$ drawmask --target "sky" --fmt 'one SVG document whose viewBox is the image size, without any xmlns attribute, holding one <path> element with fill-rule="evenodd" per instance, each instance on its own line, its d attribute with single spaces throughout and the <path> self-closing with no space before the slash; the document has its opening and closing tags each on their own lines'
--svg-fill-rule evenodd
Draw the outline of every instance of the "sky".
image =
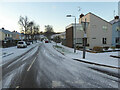
<svg viewBox="0 0 120 90">
<path fill-rule="evenodd" d="M 6 29 L 12 31 L 16 30 L 16 31 L 20 32 L 21 30 L 20 25 L 19 27 L 18 21 L 20 16 L 27 16 L 31 22 L 32 21 L 33 21 L 40 26 L 40 31 L 44 31 L 44 26 L 47 25 L 52 25 L 55 32 L 64 32 L 66 26 L 72 23 L 74 23 L 74 18 L 67 17 L 65 16 L 70 14 L 76 16 L 77 20 L 78 23 L 79 19 L 79 16 L 81 13 L 86 14 L 90 12 L 94 13 L 95 14 L 108 21 L 111 21 L 114 17 L 114 9 L 115 11 L 115 15 L 118 15 L 118 2 L 0 2 L 0 28 L 4 27 Z M 79 9 L 78 7 L 82 8 L 81 9 L 79 12 L 78 8 Z"/>
</svg>

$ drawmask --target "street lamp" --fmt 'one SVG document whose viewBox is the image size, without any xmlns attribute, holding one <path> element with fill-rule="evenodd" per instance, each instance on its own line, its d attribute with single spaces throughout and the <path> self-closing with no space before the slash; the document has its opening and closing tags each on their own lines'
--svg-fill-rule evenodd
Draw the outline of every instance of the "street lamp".
<svg viewBox="0 0 120 90">
<path fill-rule="evenodd" d="M 89 23 L 87 21 L 86 23 L 86 19 L 85 17 L 85 22 L 82 22 L 81 20 L 81 24 L 83 28 L 84 32 L 83 45 L 83 59 L 85 59 L 85 55 L 86 47 L 86 42 L 87 38 L 86 29 L 87 28 Z"/>
<path fill-rule="evenodd" d="M 74 53 L 76 53 L 76 16 L 68 15 L 65 17 L 74 17 L 75 19 L 75 31 L 74 34 L 75 32 L 74 36 L 75 34 L 74 45 Z"/>
</svg>

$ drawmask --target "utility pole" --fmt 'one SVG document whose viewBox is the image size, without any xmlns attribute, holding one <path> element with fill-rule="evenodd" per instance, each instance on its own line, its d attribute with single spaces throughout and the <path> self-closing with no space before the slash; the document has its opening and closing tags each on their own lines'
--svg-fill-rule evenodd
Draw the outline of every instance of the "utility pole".
<svg viewBox="0 0 120 90">
<path fill-rule="evenodd" d="M 84 32 L 83 45 L 83 59 L 85 59 L 85 55 L 86 47 L 86 37 L 87 39 L 86 30 L 86 20 L 85 18 L 84 27 Z"/>
<path fill-rule="evenodd" d="M 75 18 L 75 40 L 74 49 L 74 53 L 76 53 L 76 16 Z"/>
</svg>

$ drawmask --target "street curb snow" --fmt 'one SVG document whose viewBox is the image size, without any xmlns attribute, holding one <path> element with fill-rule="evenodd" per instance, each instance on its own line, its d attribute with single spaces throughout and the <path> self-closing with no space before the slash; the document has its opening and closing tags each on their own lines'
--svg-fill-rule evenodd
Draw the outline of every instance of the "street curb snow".
<svg viewBox="0 0 120 90">
<path fill-rule="evenodd" d="M 120 67 L 116 67 L 108 65 L 101 64 L 90 62 L 77 59 L 72 59 L 80 62 L 83 62 L 89 64 L 93 64 L 99 66 L 110 67 L 108 68 L 120 69 Z"/>
<path fill-rule="evenodd" d="M 111 65 L 100 64 L 92 62 L 80 60 L 79 59 L 71 58 L 74 60 L 85 63 L 89 64 L 93 64 L 99 66 L 110 67 L 108 68 L 120 69 L 120 67 L 110 66 Z M 66 55 L 58 50 L 53 46 L 54 49 L 60 53 L 65 56 Z"/>
</svg>

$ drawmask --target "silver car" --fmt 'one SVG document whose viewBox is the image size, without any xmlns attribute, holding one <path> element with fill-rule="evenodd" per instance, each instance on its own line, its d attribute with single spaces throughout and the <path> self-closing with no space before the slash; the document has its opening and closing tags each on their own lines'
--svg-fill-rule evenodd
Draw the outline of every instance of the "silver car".
<svg viewBox="0 0 120 90">
<path fill-rule="evenodd" d="M 26 48 L 27 46 L 26 42 L 24 41 L 18 41 L 17 46 L 17 48 Z"/>
</svg>

